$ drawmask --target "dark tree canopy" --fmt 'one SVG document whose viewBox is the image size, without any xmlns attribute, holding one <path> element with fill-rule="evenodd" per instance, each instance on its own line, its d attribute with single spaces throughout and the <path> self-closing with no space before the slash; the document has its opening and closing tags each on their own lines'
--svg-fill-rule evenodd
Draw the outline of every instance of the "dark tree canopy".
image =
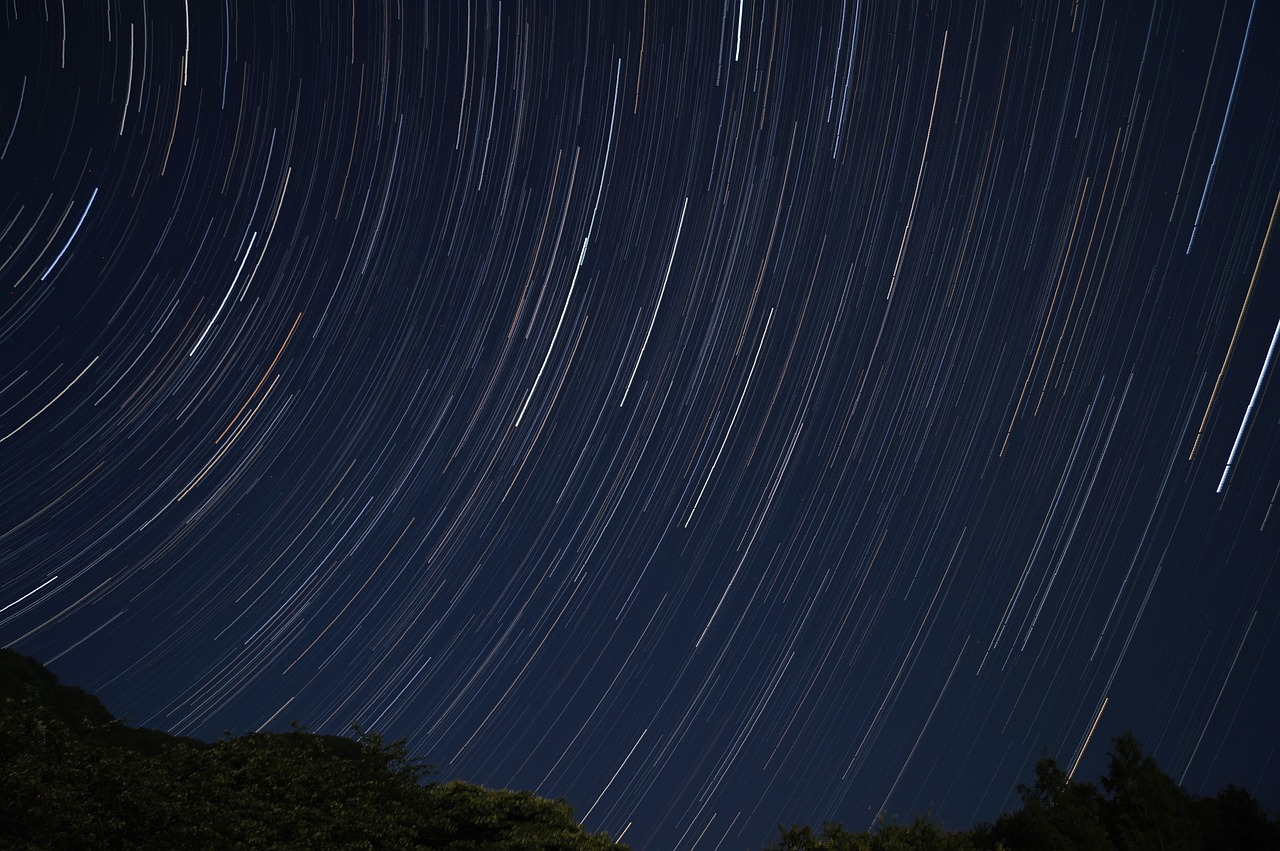
<svg viewBox="0 0 1280 851">
<path fill-rule="evenodd" d="M 64 686 L 34 660 L 0 649 L 0 847 L 7 849 L 287 849 L 431 849 L 435 851 L 600 851 L 623 848 L 603 834 L 589 834 L 574 820 L 572 807 L 565 801 L 544 799 L 525 791 L 495 790 L 461 782 L 431 783 L 431 766 L 409 757 L 403 741 L 386 743 L 377 735 L 356 731 L 355 739 L 314 735 L 301 731 L 227 736 L 213 744 L 123 726 L 90 694 Z"/>
<path fill-rule="evenodd" d="M 1032 851 L 1280 851 L 1280 823 L 1247 791 L 1231 785 L 1213 797 L 1192 797 L 1163 772 L 1151 756 L 1144 754 L 1133 736 L 1125 733 L 1114 740 L 1107 772 L 1098 785 L 1070 780 L 1054 760 L 1046 757 L 1036 764 L 1034 784 L 1018 787 L 1022 807 L 967 831 L 948 831 L 925 816 L 909 824 L 882 822 L 870 831 L 852 833 L 839 824 L 827 822 L 818 833 L 806 825 L 780 829 L 780 841 L 766 851 Z"/>
</svg>

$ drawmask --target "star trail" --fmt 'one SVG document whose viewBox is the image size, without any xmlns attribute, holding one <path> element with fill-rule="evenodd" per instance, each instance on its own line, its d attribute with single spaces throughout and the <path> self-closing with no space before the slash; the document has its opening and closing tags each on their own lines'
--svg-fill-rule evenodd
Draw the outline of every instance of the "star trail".
<svg viewBox="0 0 1280 851">
<path fill-rule="evenodd" d="M 1235 783 L 1280 806 L 1280 521 L 1280 404 L 1273 363 L 1280 326 L 1275 227 L 1280 191 L 1280 7 L 1258 2 L 927 2 L 521 3 L 9 0 L 0 56 L 0 643 L 35 657 L 134 723 L 201 737 L 301 724 L 335 734 L 355 723 L 400 738 L 450 777 L 568 797 L 585 824 L 641 849 L 745 849 L 775 838 L 775 824 L 931 814 L 961 828 L 1010 808 L 1041 755 L 1090 780 L 1104 769 L 1109 739 L 1126 729 L 1193 793 Z"/>
</svg>

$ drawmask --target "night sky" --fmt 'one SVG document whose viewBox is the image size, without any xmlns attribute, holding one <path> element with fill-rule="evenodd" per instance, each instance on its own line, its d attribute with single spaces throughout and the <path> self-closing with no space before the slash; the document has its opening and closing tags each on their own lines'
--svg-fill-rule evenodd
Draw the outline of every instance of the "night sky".
<svg viewBox="0 0 1280 851">
<path fill-rule="evenodd" d="M 301 724 L 324 733 L 360 726 L 402 738 L 449 777 L 570 798 L 584 824 L 644 849 L 741 849 L 774 838 L 776 823 L 836 819 L 860 830 L 881 812 L 966 827 L 1010 807 L 1042 755 L 1095 780 L 1113 736 L 1130 729 L 1175 779 L 1197 794 L 1235 783 L 1280 806 L 1280 392 L 1274 355 L 1280 330 L 1280 7 L 1271 2 L 697 3 L 341 2 L 10 0 L 0 47 L 0 643 L 37 658 L 135 723 L 200 737 Z"/>
</svg>

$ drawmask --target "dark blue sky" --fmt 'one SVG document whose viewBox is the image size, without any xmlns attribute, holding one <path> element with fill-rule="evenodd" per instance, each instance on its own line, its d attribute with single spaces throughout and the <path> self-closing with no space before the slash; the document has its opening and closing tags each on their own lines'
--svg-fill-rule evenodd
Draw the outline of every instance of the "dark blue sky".
<svg viewBox="0 0 1280 851">
<path fill-rule="evenodd" d="M 995 816 L 1044 753 L 1094 779 L 1113 736 L 1128 729 L 1193 793 L 1240 783 L 1278 806 L 1280 406 L 1272 356 L 1280 323 L 1275 226 L 1280 190 L 1280 11 L 1268 3 L 844 3 L 609 4 L 220 2 L 5 5 L 0 88 L 0 643 L 36 657 L 134 722 L 200 737 L 301 723 L 331 733 L 359 724 L 409 741 L 447 776 L 569 797 L 586 823 L 643 849 L 745 848 L 771 839 L 775 823 L 932 812 L 956 828 Z"/>
</svg>

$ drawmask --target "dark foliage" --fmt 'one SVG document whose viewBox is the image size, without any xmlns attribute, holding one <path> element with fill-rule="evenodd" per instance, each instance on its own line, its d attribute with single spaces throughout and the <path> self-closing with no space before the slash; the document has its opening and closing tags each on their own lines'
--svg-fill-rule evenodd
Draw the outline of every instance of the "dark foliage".
<svg viewBox="0 0 1280 851">
<path fill-rule="evenodd" d="M 354 739 L 313 735 L 296 728 L 291 732 L 228 736 L 211 744 L 123 726 L 90 694 L 64 686 L 35 661 L 6 650 L 0 652 L 0 847 L 8 849 L 327 849 L 432 849 L 436 851 L 601 851 L 624 848 L 602 834 L 589 834 L 575 821 L 568 802 L 547 800 L 526 792 L 495 790 L 458 782 L 430 783 L 431 766 L 409 757 L 402 741 L 387 743 L 375 735 L 356 730 Z"/>
<path fill-rule="evenodd" d="M 6 648 L 0 648 L 0 707 L 7 701 L 34 700 L 50 718 L 61 722 L 77 737 L 100 744 L 117 746 L 145 754 L 157 754 L 166 748 L 178 744 L 199 747 L 206 744 L 198 739 L 170 735 L 157 730 L 127 726 L 112 715 L 97 697 L 76 687 L 60 684 L 54 674 L 36 660 Z"/>
<path fill-rule="evenodd" d="M 853 834 L 838 824 L 826 823 L 818 834 L 805 825 L 780 828 L 781 840 L 767 851 L 1037 851 L 1280 851 L 1280 821 L 1267 813 L 1251 793 L 1231 785 L 1213 797 L 1194 797 L 1178 786 L 1129 734 L 1115 739 L 1107 772 L 1098 785 L 1070 780 L 1052 758 L 1037 762 L 1033 786 L 1020 786 L 1021 808 L 967 831 L 947 831 L 926 817 L 907 825 L 883 822 L 870 831 Z"/>
</svg>

